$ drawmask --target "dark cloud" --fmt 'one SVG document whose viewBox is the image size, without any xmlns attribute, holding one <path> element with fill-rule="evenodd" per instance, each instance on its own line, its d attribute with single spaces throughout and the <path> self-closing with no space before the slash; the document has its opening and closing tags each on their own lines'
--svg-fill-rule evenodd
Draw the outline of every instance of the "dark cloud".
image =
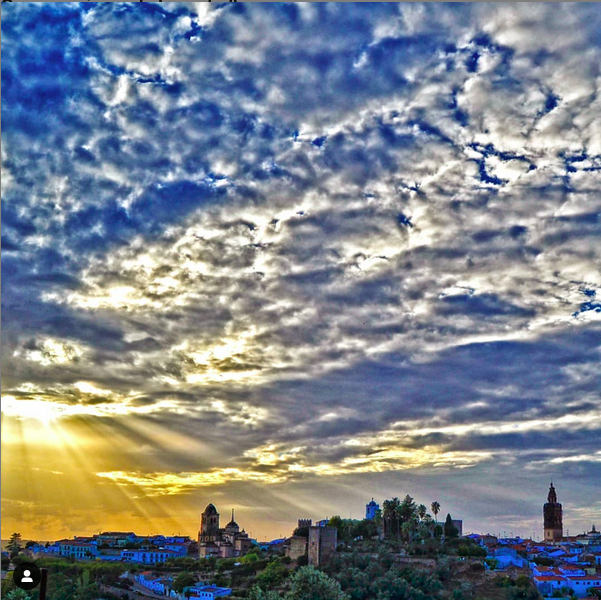
<svg viewBox="0 0 601 600">
<path fill-rule="evenodd" d="M 268 4 L 116 3 L 49 4 L 15 3 L 3 7 L 2 105 L 3 133 L 2 373 L 5 392 L 20 400 L 61 402 L 84 408 L 68 417 L 92 435 L 111 433 L 145 450 L 128 449 L 128 469 L 150 472 L 144 460 L 160 451 L 164 468 L 174 473 L 238 467 L 272 475 L 300 465 L 296 476 L 319 491 L 319 465 L 329 465 L 329 477 L 373 483 L 370 466 L 381 471 L 387 494 L 402 472 L 420 491 L 424 481 L 441 483 L 449 498 L 462 485 L 490 507 L 490 489 L 512 472 L 569 477 L 598 474 L 591 439 L 599 428 L 598 330 L 599 142 L 595 80 L 600 60 L 599 11 L 590 6 L 432 4 Z M 187 440 L 204 439 L 203 457 L 175 451 L 141 430 L 163 426 Z M 128 406 L 140 429 L 108 415 L 114 406 Z M 500 511 L 524 510 L 525 498 L 504 498 Z M 411 453 L 429 458 L 411 464 Z"/>
</svg>

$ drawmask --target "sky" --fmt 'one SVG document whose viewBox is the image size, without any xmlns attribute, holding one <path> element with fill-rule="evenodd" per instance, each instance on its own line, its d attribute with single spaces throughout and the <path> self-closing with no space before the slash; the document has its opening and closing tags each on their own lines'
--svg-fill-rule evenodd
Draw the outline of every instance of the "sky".
<svg viewBox="0 0 601 600">
<path fill-rule="evenodd" d="M 196 535 L 200 514 L 209 501 L 260 540 L 290 533 L 298 518 L 362 517 L 366 502 L 409 494 L 428 507 L 435 499 L 470 531 L 542 536 L 542 506 L 552 480 L 564 509 L 564 528 L 574 535 L 601 523 L 601 386 L 599 371 L 601 328 L 601 118 L 601 10 L 597 4 L 271 3 L 7 3 L 2 13 L 2 539 L 19 530 L 25 538 L 46 540 L 113 529 Z"/>
</svg>

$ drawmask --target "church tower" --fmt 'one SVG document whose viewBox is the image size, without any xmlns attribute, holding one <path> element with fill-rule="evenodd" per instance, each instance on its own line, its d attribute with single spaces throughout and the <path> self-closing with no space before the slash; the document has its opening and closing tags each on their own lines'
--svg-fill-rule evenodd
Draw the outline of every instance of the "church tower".
<svg viewBox="0 0 601 600">
<path fill-rule="evenodd" d="M 544 542 L 554 542 L 561 541 L 563 534 L 562 505 L 557 500 L 557 494 L 552 482 L 551 482 L 547 500 L 543 507 L 544 527 Z"/>
<path fill-rule="evenodd" d="M 211 502 L 202 514 L 201 517 L 201 525 L 199 533 L 199 542 L 213 542 L 218 538 L 220 533 L 219 528 L 219 514 L 215 506 Z"/>
</svg>

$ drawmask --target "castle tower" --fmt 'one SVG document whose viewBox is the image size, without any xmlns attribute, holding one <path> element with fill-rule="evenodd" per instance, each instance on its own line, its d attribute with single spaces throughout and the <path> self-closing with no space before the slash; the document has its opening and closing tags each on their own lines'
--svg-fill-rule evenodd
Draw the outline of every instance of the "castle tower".
<svg viewBox="0 0 601 600">
<path fill-rule="evenodd" d="M 547 500 L 543 507 L 544 527 L 544 542 L 553 542 L 562 541 L 563 533 L 562 505 L 557 500 L 557 493 L 552 483 L 551 482 Z"/>
<path fill-rule="evenodd" d="M 219 536 L 219 514 L 215 506 L 210 502 L 201 516 L 201 525 L 199 533 L 199 542 L 214 542 Z"/>
</svg>

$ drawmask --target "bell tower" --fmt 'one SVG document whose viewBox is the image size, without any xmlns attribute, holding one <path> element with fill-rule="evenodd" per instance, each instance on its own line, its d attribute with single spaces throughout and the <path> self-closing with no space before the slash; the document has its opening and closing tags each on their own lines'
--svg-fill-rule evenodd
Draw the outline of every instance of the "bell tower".
<svg viewBox="0 0 601 600">
<path fill-rule="evenodd" d="M 563 532 L 562 505 L 557 500 L 557 494 L 552 482 L 551 482 L 547 500 L 543 507 L 544 527 L 544 542 L 559 542 L 563 537 Z"/>
<path fill-rule="evenodd" d="M 211 502 L 201 515 L 201 525 L 199 533 L 199 542 L 213 542 L 219 537 L 219 514 L 214 506 Z"/>
</svg>

